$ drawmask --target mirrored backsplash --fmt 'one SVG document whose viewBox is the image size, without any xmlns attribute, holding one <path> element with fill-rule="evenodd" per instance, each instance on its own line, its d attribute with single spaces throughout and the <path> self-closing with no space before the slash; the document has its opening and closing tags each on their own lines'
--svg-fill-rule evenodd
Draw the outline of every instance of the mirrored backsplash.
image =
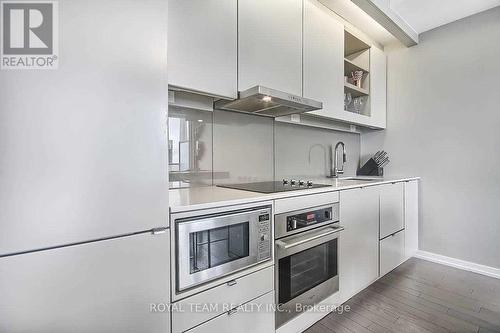
<svg viewBox="0 0 500 333">
<path fill-rule="evenodd" d="M 213 146 L 212 142 L 213 134 L 213 112 L 198 110 L 175 106 L 169 106 L 168 128 L 169 140 L 168 144 L 169 148 L 169 174 L 170 188 L 174 188 L 194 186 L 212 185 L 213 171 Z"/>
<path fill-rule="evenodd" d="M 347 161 L 344 167 L 344 176 L 355 176 L 358 167 L 360 156 L 360 135 L 356 133 L 351 133 L 301 125 L 288 124 L 277 121 L 275 123 L 275 175 L 276 179 L 290 178 L 315 179 L 320 179 L 325 177 L 330 174 L 330 151 L 332 146 L 335 147 L 336 143 L 340 141 L 344 142 L 346 149 L 347 157 Z"/>
<path fill-rule="evenodd" d="M 169 144 L 169 170 L 170 188 L 177 188 L 235 183 L 242 183 L 287 178 L 315 179 L 325 177 L 329 174 L 331 146 L 342 140 L 345 144 L 347 151 L 347 163 L 345 167 L 345 176 L 355 175 L 360 155 L 360 135 L 358 134 L 280 122 L 269 117 L 212 109 L 213 102 L 212 98 L 196 96 L 195 104 L 183 99 L 190 94 L 183 93 L 176 101 L 169 106 L 168 130 Z"/>
<path fill-rule="evenodd" d="M 274 138 L 273 129 L 274 122 L 273 118 L 242 113 L 214 110 L 214 144 L 213 155 L 214 177 L 214 184 L 245 183 L 249 182 L 274 180 L 274 155 L 273 142 Z M 225 177 L 217 177 L 217 172 L 225 171 Z"/>
</svg>

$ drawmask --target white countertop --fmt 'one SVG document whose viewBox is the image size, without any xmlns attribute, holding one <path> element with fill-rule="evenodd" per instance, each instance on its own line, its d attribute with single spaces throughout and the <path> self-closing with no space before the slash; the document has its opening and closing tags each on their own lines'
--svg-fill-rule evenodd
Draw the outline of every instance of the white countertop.
<svg viewBox="0 0 500 333">
<path fill-rule="evenodd" d="M 379 185 L 389 183 L 416 180 L 420 177 L 387 177 L 374 180 L 360 180 L 332 179 L 326 178 L 316 179 L 312 179 L 313 183 L 330 184 L 333 186 L 314 189 L 309 189 L 268 194 L 239 190 L 224 188 L 213 186 L 177 189 L 169 189 L 169 201 L 170 211 L 173 213 L 204 209 L 242 204 L 279 199 L 312 194 L 331 192 L 361 187 Z M 366 178 L 364 177 L 354 177 L 357 178 Z M 369 179 L 374 177 L 365 177 Z"/>
</svg>

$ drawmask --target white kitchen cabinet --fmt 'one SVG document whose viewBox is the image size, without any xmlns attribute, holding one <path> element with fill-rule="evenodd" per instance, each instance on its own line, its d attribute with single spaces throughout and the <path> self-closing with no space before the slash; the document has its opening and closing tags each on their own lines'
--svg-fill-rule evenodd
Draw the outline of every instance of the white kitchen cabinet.
<svg viewBox="0 0 500 333">
<path fill-rule="evenodd" d="M 380 239 L 381 239 L 404 228 L 404 212 L 403 183 L 394 183 L 379 186 L 380 192 Z"/>
<path fill-rule="evenodd" d="M 340 224 L 346 229 L 341 233 L 340 244 L 340 261 L 339 265 L 340 285 L 340 290 L 342 301 L 345 301 L 366 287 L 378 278 L 379 260 L 378 253 L 379 241 L 378 237 L 379 227 L 379 190 L 377 186 L 341 191 L 340 196 Z"/>
<path fill-rule="evenodd" d="M 176 303 L 176 307 L 183 309 L 185 311 L 177 311 L 172 313 L 172 332 L 177 333 L 184 332 L 189 329 L 220 315 L 229 310 L 224 308 L 226 304 L 240 305 L 269 292 L 274 290 L 274 266 L 269 267 L 236 279 L 226 279 L 226 281 L 215 287 L 183 299 Z M 199 309 L 190 307 L 193 304 L 210 304 L 216 307 L 210 311 L 199 311 Z"/>
<path fill-rule="evenodd" d="M 329 118 L 339 118 L 343 112 L 343 92 L 344 80 L 343 76 L 344 56 L 344 26 L 338 19 L 334 17 L 331 11 L 318 1 L 314 0 L 304 0 L 304 15 L 303 28 L 304 32 L 303 51 L 303 93 L 304 97 L 323 102 L 323 109 L 308 113 Z"/>
<path fill-rule="evenodd" d="M 418 248 L 418 225 L 419 220 L 418 185 L 418 180 L 413 181 L 405 182 L 404 187 L 405 209 L 405 259 L 409 259 L 410 257 L 414 256 Z"/>
<path fill-rule="evenodd" d="M 270 292 L 264 295 L 223 314 L 192 329 L 186 332 L 193 333 L 232 333 L 236 332 L 243 333 L 251 333 L 255 332 L 264 333 L 275 333 L 275 327 L 274 312 L 270 310 L 274 300 L 274 292 Z"/>
<path fill-rule="evenodd" d="M 386 127 L 387 92 L 386 55 L 383 51 L 373 45 L 370 50 L 370 116 L 369 125 L 373 127 L 385 129 Z"/>
<path fill-rule="evenodd" d="M 197 92 L 229 98 L 237 98 L 237 0 L 168 0 L 168 80 L 170 85 Z"/>
<path fill-rule="evenodd" d="M 238 74 L 238 90 L 245 90 L 256 85 L 260 85 L 297 95 L 302 95 L 302 0 L 238 0 Z"/>
<path fill-rule="evenodd" d="M 380 276 L 384 275 L 391 271 L 402 263 L 405 259 L 405 230 L 402 230 L 394 234 L 388 236 L 380 241 Z"/>
<path fill-rule="evenodd" d="M 70 332 L 74 333 L 105 332 L 135 333 L 137 332 L 170 333 L 170 313 L 160 306 L 170 302 L 170 281 L 169 230 L 165 233 L 154 235 L 147 233 L 23 254 L 0 258 L 0 332 Z"/>
</svg>

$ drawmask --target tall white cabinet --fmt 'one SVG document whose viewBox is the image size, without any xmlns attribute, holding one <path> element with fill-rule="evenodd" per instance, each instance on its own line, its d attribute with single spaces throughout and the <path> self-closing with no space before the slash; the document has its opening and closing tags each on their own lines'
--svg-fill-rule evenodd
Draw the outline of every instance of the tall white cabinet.
<svg viewBox="0 0 500 333">
<path fill-rule="evenodd" d="M 169 36 L 168 47 L 168 75 L 169 85 L 196 92 L 233 99 L 237 97 L 237 8 L 238 2 L 234 0 L 168 0 L 168 32 Z"/>
<path fill-rule="evenodd" d="M 340 240 L 340 261 L 339 265 L 340 289 L 343 301 L 348 299 L 366 287 L 378 278 L 379 260 L 379 251 L 378 253 L 379 241 L 378 235 L 379 229 L 379 190 L 377 186 L 360 188 L 340 192 L 340 217 L 341 225 L 345 227 Z"/>
<path fill-rule="evenodd" d="M 317 100 L 323 102 L 323 109 L 309 113 L 320 116 L 331 118 L 338 118 L 339 112 L 343 111 L 343 92 L 344 80 L 342 75 L 343 71 L 344 57 L 344 26 L 335 18 L 333 13 L 321 3 L 315 0 L 304 0 L 303 43 L 303 95 L 305 97 Z"/>
<path fill-rule="evenodd" d="M 168 229 L 164 234 L 143 233 L 124 237 L 0 258 L 0 332 L 70 332 L 74 333 L 107 332 L 133 333 L 137 332 L 170 333 L 170 312 L 149 312 L 152 304 L 164 304 L 170 302 L 170 258 L 169 254 L 170 238 Z"/>
<path fill-rule="evenodd" d="M 302 0 L 238 0 L 238 90 L 242 91 L 257 85 L 261 85 L 296 95 L 302 95 Z"/>
</svg>

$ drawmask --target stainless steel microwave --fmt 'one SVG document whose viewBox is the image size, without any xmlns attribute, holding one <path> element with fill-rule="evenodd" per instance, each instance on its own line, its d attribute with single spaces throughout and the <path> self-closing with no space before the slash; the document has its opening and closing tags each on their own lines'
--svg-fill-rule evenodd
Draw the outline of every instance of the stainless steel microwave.
<svg viewBox="0 0 500 333">
<path fill-rule="evenodd" d="M 200 215 L 176 219 L 174 221 L 176 261 L 176 291 L 180 292 L 257 264 L 271 259 L 272 251 L 271 247 L 272 241 L 271 229 L 272 211 L 271 206 L 264 206 L 245 209 L 228 211 L 206 215 Z"/>
</svg>

